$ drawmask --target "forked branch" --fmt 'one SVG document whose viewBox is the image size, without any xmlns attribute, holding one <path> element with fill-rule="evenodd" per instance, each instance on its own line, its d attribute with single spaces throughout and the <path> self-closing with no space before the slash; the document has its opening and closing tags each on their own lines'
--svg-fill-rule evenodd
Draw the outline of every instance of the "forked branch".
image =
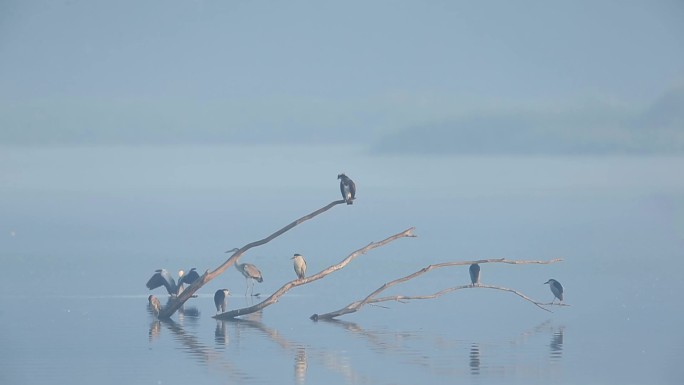
<svg viewBox="0 0 684 385">
<path fill-rule="evenodd" d="M 169 302 L 161 311 L 157 318 L 164 319 L 169 318 L 198 290 L 207 283 L 221 274 L 229 267 L 234 264 L 239 257 L 245 252 L 251 248 L 265 244 L 296 226 L 328 210 L 337 205 L 347 203 L 343 200 L 338 200 L 332 202 L 325 206 L 292 222 L 286 226 L 265 238 L 248 244 L 236 251 L 220 266 L 211 272 L 207 270 L 202 276 L 189 286 L 177 297 Z"/>
<path fill-rule="evenodd" d="M 325 319 L 331 319 L 360 310 L 365 304 L 394 300 L 432 299 L 457 290 L 469 288 L 483 288 L 501 290 L 511 292 L 532 303 L 543 310 L 550 311 L 543 306 L 551 304 L 544 304 L 533 300 L 516 290 L 503 287 L 486 285 L 465 285 L 444 289 L 432 295 L 416 296 L 393 296 L 389 297 L 375 298 L 378 294 L 391 287 L 409 280 L 435 269 L 446 267 L 476 264 L 493 263 L 522 264 L 549 264 L 563 261 L 559 258 L 546 261 L 526 260 L 510 260 L 502 258 L 500 259 L 488 259 L 472 261 L 468 261 L 448 262 L 430 265 L 404 277 L 388 282 L 384 284 L 362 300 L 353 302 L 342 308 L 336 311 L 323 314 L 313 314 L 310 318 L 315 321 Z"/>
<path fill-rule="evenodd" d="M 353 252 L 340 262 L 325 269 L 318 273 L 302 279 L 298 279 L 288 282 L 263 301 L 259 303 L 249 307 L 231 310 L 214 316 L 217 319 L 229 319 L 248 314 L 258 311 L 278 301 L 281 296 L 294 287 L 310 283 L 319 280 L 332 273 L 343 268 L 354 259 L 359 256 L 366 253 L 371 250 L 385 245 L 397 239 L 407 237 L 416 237 L 413 233 L 414 228 L 410 228 L 402 232 L 393 235 L 379 242 L 372 242 L 366 246 Z"/>
</svg>

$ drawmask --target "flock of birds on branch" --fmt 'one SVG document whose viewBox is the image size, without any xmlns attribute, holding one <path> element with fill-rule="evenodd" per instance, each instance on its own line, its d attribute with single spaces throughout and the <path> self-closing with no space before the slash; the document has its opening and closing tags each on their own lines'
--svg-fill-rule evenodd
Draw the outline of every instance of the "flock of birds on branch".
<svg viewBox="0 0 684 385">
<path fill-rule="evenodd" d="M 182 269 L 178 273 L 178 284 L 166 269 L 157 269 L 146 285 L 149 291 L 163 286 L 171 297 L 178 297 L 184 291 L 184 285 L 191 285 L 200 278 L 195 268 L 191 268 L 186 274 Z M 254 281 L 261 283 L 263 279 L 261 271 L 253 264 L 247 263 L 238 263 L 239 259 L 233 266 L 246 278 L 246 289 L 245 296 L 250 291 L 250 296 L 254 296 L 253 291 Z M 343 173 L 338 175 L 340 182 L 340 190 L 343 198 L 347 205 L 352 205 L 356 194 L 356 184 Z M 214 295 L 214 301 L 217 313 L 222 313 L 226 311 L 227 301 L 230 291 L 226 289 L 218 289 Z M 307 267 L 305 259 L 301 254 L 295 253 L 292 258 L 294 270 L 298 279 L 304 279 Z M 551 279 L 544 283 L 549 284 L 554 297 L 553 302 L 557 298 L 561 303 L 563 299 L 563 287 L 558 281 Z M 470 279 L 473 286 L 479 285 L 480 275 L 480 265 L 476 263 L 469 266 Z M 155 315 L 159 314 L 161 310 L 161 302 L 153 295 L 149 295 L 148 302 Z M 238 247 L 225 252 L 227 253 L 236 252 Z"/>
</svg>

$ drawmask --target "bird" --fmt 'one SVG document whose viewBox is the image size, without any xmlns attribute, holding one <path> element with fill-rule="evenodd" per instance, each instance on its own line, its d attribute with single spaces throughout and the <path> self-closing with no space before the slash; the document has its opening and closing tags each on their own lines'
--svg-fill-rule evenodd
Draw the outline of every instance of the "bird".
<svg viewBox="0 0 684 385">
<path fill-rule="evenodd" d="M 469 270 L 470 277 L 472 285 L 474 286 L 479 285 L 480 272 L 480 268 L 479 264 L 475 263 L 470 265 Z"/>
<path fill-rule="evenodd" d="M 155 316 L 158 316 L 161 310 L 161 305 L 159 300 L 153 295 L 149 295 L 148 300 L 150 308 Z"/>
<path fill-rule="evenodd" d="M 302 255 L 295 253 L 293 257 L 290 259 L 294 260 L 294 270 L 297 275 L 298 279 L 303 279 L 305 276 L 306 269 L 307 267 L 306 262 Z"/>
<path fill-rule="evenodd" d="M 237 270 L 241 272 L 246 279 L 246 284 L 248 289 L 250 286 L 250 279 L 251 281 L 251 295 L 253 295 L 253 291 L 254 281 L 256 281 L 260 283 L 263 282 L 262 274 L 256 266 L 248 263 L 238 264 L 236 260 L 235 266 Z M 247 294 L 247 289 L 245 294 Z"/>
<path fill-rule="evenodd" d="M 230 291 L 226 289 L 220 289 L 215 292 L 214 299 L 215 305 L 217 310 L 217 314 L 220 312 L 225 312 L 227 304 L 227 296 L 231 295 L 230 294 Z"/>
<path fill-rule="evenodd" d="M 353 204 L 353 200 L 355 199 L 355 194 L 356 190 L 355 183 L 348 177 L 344 173 L 340 173 L 337 178 L 340 179 L 340 187 L 341 193 L 345 202 L 349 205 Z"/>
<path fill-rule="evenodd" d="M 563 287 L 560 282 L 554 279 L 549 279 L 548 281 L 543 284 L 549 284 L 551 290 L 554 296 L 552 303 L 554 302 L 557 297 L 561 303 L 563 300 Z"/>
<path fill-rule="evenodd" d="M 174 296 L 178 294 L 178 287 L 173 277 L 169 274 L 167 270 L 163 269 L 158 269 L 148 281 L 146 285 L 149 290 L 152 290 L 159 287 L 163 286 L 167 289 L 168 294 Z"/>
<path fill-rule="evenodd" d="M 189 272 L 185 274 L 180 274 L 180 278 L 178 284 L 180 285 L 185 284 L 190 285 L 200 278 L 199 274 L 197 273 L 196 268 L 191 268 Z"/>
</svg>

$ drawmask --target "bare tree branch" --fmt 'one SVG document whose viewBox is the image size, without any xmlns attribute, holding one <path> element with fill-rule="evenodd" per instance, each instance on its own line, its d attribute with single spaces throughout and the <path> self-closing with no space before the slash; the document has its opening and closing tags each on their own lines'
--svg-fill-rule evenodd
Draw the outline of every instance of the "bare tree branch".
<svg viewBox="0 0 684 385">
<path fill-rule="evenodd" d="M 221 274 L 229 267 L 235 263 L 243 253 L 252 248 L 258 246 L 265 244 L 296 226 L 328 210 L 337 205 L 347 203 L 343 200 L 336 200 L 321 208 L 292 222 L 286 226 L 265 238 L 248 244 L 244 246 L 237 251 L 227 260 L 221 265 L 211 272 L 207 270 L 202 276 L 189 286 L 177 297 L 169 302 L 162 310 L 158 316 L 159 319 L 165 319 L 169 318 L 198 290 L 207 283 Z"/>
<path fill-rule="evenodd" d="M 236 309 L 219 314 L 213 317 L 217 319 L 230 319 L 239 316 L 252 313 L 260 310 L 276 302 L 281 296 L 294 287 L 310 283 L 320 279 L 334 272 L 343 268 L 357 257 L 371 250 L 385 245 L 397 239 L 407 237 L 416 237 L 413 233 L 414 229 L 413 227 L 393 235 L 379 242 L 372 242 L 368 245 L 355 251 L 340 262 L 325 269 L 318 273 L 302 279 L 298 279 L 288 282 L 270 296 L 263 301 L 250 307 Z"/>
<path fill-rule="evenodd" d="M 511 292 L 531 302 L 544 310 L 549 311 L 541 305 L 548 305 L 533 300 L 521 293 L 515 290 L 497 286 L 481 285 L 474 286 L 470 285 L 466 285 L 445 289 L 432 295 L 422 296 L 398 296 L 379 298 L 375 299 L 376 296 L 383 291 L 393 286 L 407 281 L 437 268 L 466 265 L 489 263 L 528 264 L 548 264 L 563 261 L 559 258 L 546 261 L 512 260 L 502 258 L 500 259 L 489 259 L 470 261 L 466 261 L 448 262 L 430 265 L 409 275 L 386 283 L 377 289 L 362 300 L 353 302 L 339 310 L 321 315 L 317 314 L 313 314 L 310 318 L 315 321 L 322 319 L 331 319 L 343 315 L 356 312 L 366 304 L 394 300 L 427 299 L 436 298 L 444 294 L 457 290 L 467 288 L 476 287 L 493 289 Z"/>
</svg>

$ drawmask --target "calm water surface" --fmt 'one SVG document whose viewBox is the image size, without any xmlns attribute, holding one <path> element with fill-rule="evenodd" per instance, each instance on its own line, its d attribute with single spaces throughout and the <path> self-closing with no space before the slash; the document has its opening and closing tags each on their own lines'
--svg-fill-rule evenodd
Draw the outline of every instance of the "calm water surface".
<svg viewBox="0 0 684 385">
<path fill-rule="evenodd" d="M 198 383 L 391 384 L 442 383 L 680 384 L 684 377 L 684 313 L 682 303 L 684 256 L 684 159 L 668 157 L 555 158 L 551 157 L 378 157 L 350 148 L 209 147 L 123 148 L 0 149 L 0 256 L 4 272 L 0 285 L 0 384 L 76 383 Z M 228 307 L 246 306 L 259 300 L 244 297 L 245 279 L 232 268 L 208 285 L 168 322 L 157 322 L 148 311 L 146 281 L 155 269 L 214 269 L 228 257 L 222 252 L 264 237 L 298 217 L 339 198 L 337 175 L 342 170 L 356 180 L 359 192 L 354 206 L 339 206 L 243 256 L 262 270 L 265 280 L 254 289 L 266 296 L 294 277 L 290 257 L 295 251 L 306 256 L 310 274 L 339 261 L 356 249 L 415 225 L 418 238 L 402 239 L 360 257 L 344 269 L 320 281 L 291 290 L 278 304 L 234 322 L 214 321 L 213 291 L 224 287 L 233 291 Z M 543 282 L 552 277 L 564 283 L 567 306 L 547 313 L 509 293 L 481 289 L 457 291 L 439 299 L 372 306 L 334 322 L 311 322 L 309 315 L 335 310 L 370 293 L 383 283 L 437 262 L 501 257 L 525 259 L 565 258 L 563 263 L 543 266 L 482 265 L 482 282 L 515 288 L 540 301 L 551 301 L 551 292 Z M 467 267 L 437 270 L 390 290 L 387 294 L 423 295 L 468 282 Z"/>
</svg>

